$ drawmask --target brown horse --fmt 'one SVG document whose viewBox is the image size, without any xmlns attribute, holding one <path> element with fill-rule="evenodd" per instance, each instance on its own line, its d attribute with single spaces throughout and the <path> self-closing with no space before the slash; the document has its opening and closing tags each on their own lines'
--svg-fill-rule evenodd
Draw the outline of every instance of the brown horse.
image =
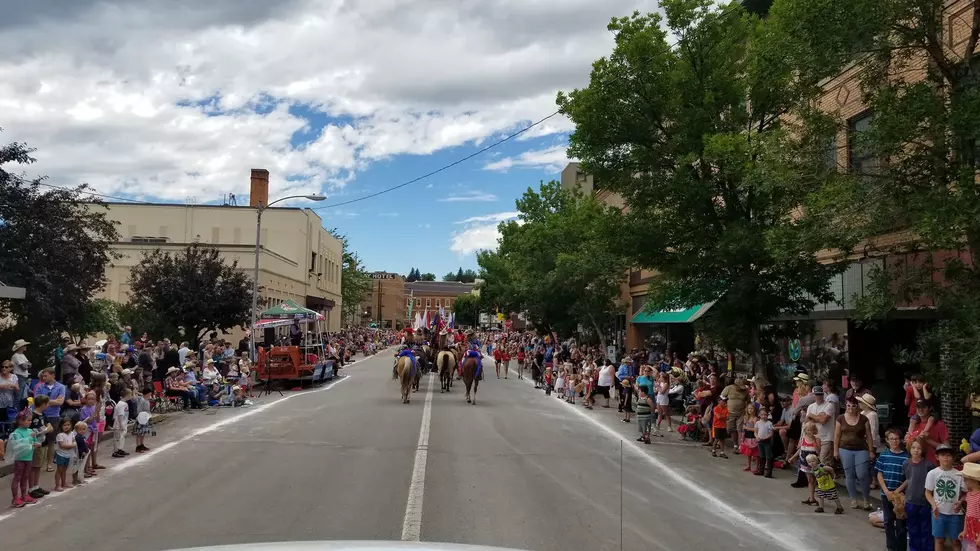
<svg viewBox="0 0 980 551">
<path fill-rule="evenodd" d="M 441 392 L 449 392 L 452 384 L 453 372 L 457 364 L 456 356 L 453 351 L 449 350 L 438 351 L 436 365 L 437 365 L 441 384 Z"/>
<path fill-rule="evenodd" d="M 478 371 L 480 359 L 468 357 L 463 360 L 462 367 L 462 375 L 466 390 L 465 398 L 467 402 L 475 405 L 476 401 L 476 395 L 479 382 Z M 471 397 L 471 386 L 472 388 L 472 400 Z"/>
<path fill-rule="evenodd" d="M 401 396 L 404 404 L 410 403 L 410 394 L 413 376 L 413 363 L 410 357 L 406 356 L 398 357 L 396 364 L 397 379 L 399 379 L 401 388 Z"/>
</svg>

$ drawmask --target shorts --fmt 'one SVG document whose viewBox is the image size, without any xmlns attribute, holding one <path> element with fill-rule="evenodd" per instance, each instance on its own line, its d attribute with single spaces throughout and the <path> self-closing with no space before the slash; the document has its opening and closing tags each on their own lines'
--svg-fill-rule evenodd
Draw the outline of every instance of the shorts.
<svg viewBox="0 0 980 551">
<path fill-rule="evenodd" d="M 597 395 L 601 395 L 608 400 L 610 397 L 610 386 L 596 386 L 590 393 L 590 397 L 593 397 Z"/>
<path fill-rule="evenodd" d="M 713 438 L 717 440 L 723 440 L 728 438 L 728 430 L 725 428 L 713 428 Z"/>
<path fill-rule="evenodd" d="M 836 487 L 829 490 L 816 489 L 815 492 L 818 497 L 828 500 L 835 501 L 839 499 L 839 497 Z"/>
<path fill-rule="evenodd" d="M 32 468 L 37 469 L 41 468 L 46 462 L 49 448 L 43 444 L 41 447 L 34 448 L 32 460 Z"/>
<path fill-rule="evenodd" d="M 940 514 L 938 519 L 931 515 L 932 523 L 932 536 L 935 538 L 946 538 L 954 540 L 958 539 L 959 535 L 964 529 L 965 518 L 964 515 L 954 515 Z"/>
<path fill-rule="evenodd" d="M 70 457 L 56 454 L 54 458 L 55 464 L 60 467 L 67 467 L 70 463 L 71 460 Z"/>
</svg>

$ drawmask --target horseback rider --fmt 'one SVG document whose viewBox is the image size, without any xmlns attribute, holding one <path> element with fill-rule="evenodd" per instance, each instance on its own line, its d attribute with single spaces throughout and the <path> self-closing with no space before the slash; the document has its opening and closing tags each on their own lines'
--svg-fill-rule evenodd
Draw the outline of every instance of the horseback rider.
<svg viewBox="0 0 980 551">
<path fill-rule="evenodd" d="M 421 333 L 416 333 L 410 328 L 406 328 L 405 342 L 401 345 L 395 355 L 395 361 L 393 367 L 393 378 L 397 378 L 397 366 L 398 358 L 405 356 L 410 357 L 413 365 L 413 373 L 417 365 L 417 356 L 421 350 Z"/>
<path fill-rule="evenodd" d="M 459 363 L 458 368 L 460 376 L 462 376 L 462 363 L 467 358 L 476 358 L 481 379 L 482 381 L 482 362 L 483 356 L 479 349 L 483 346 L 477 338 L 473 330 L 469 330 L 465 335 L 464 344 L 465 351 Z"/>
</svg>

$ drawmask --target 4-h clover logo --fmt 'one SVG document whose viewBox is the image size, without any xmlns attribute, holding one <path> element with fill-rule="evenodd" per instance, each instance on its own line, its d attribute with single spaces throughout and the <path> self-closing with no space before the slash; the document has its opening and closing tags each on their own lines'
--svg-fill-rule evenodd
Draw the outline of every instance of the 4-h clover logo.
<svg viewBox="0 0 980 551">
<path fill-rule="evenodd" d="M 957 484 L 949 479 L 941 479 L 937 481 L 935 492 L 939 497 L 949 500 L 955 500 L 957 496 Z"/>
</svg>

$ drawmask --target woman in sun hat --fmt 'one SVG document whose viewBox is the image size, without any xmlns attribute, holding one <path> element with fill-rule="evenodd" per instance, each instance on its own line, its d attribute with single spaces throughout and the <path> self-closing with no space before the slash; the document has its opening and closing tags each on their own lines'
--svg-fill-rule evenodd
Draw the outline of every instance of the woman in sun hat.
<svg viewBox="0 0 980 551">
<path fill-rule="evenodd" d="M 17 339 L 12 346 L 13 353 L 11 360 L 13 367 L 13 373 L 17 376 L 19 386 L 18 395 L 21 400 L 27 396 L 27 389 L 29 382 L 31 363 L 26 356 L 26 348 L 31 343 L 22 339 Z"/>
<path fill-rule="evenodd" d="M 856 399 L 861 410 L 861 414 L 868 419 L 871 431 L 871 436 L 876 451 L 880 445 L 879 424 L 879 418 L 877 413 L 875 397 L 869 393 L 857 395 Z"/>
</svg>

